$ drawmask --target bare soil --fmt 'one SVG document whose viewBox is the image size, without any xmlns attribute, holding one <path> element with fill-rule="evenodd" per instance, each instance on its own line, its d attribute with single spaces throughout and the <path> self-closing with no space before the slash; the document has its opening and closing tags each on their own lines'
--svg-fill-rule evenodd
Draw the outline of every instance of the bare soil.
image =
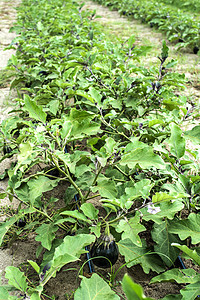
<svg viewBox="0 0 200 300">
<path fill-rule="evenodd" d="M 135 34 L 137 44 L 142 45 L 154 45 L 155 58 L 152 58 L 152 54 L 145 58 L 146 65 L 157 63 L 157 56 L 160 52 L 163 38 L 162 34 L 151 30 L 147 25 L 140 24 L 139 22 L 122 17 L 116 12 L 98 5 L 90 1 L 85 1 L 84 9 L 96 10 L 101 17 L 95 20 L 105 27 L 106 32 L 112 36 L 114 35 L 125 40 L 131 36 L 129 35 Z M 6 267 L 11 265 L 15 266 L 19 266 L 23 269 L 26 269 L 27 259 L 36 260 L 35 254 L 38 244 L 35 240 L 34 234 L 28 233 L 25 239 L 14 240 L 9 247 L 0 249 L 0 269 L 3 275 Z M 62 300 L 67 299 L 73 299 L 73 291 L 79 286 L 80 282 L 77 276 L 78 271 L 85 259 L 83 255 L 81 262 L 71 264 L 61 270 L 55 278 L 49 281 L 46 293 L 50 296 L 56 295 L 56 299 Z M 21 2 L 18 0 L 14 2 L 10 0 L 2 0 L 0 3 L 0 70 L 6 67 L 8 59 L 14 54 L 14 50 L 8 50 L 4 51 L 3 49 L 10 44 L 15 35 L 14 33 L 10 33 L 9 29 L 16 17 L 15 7 Z M 149 285 L 150 279 L 157 274 L 151 273 L 146 275 L 140 266 L 136 266 L 129 269 L 125 267 L 119 273 L 116 280 L 120 282 L 127 271 L 134 281 L 142 285 L 146 294 L 144 295 L 158 299 L 162 298 L 168 294 L 174 294 L 178 293 L 181 286 L 174 283 L 164 283 L 157 285 Z M 188 87 L 186 92 L 196 98 L 199 98 L 199 88 L 200 86 L 198 77 L 199 73 L 199 57 L 191 53 L 182 52 L 181 54 L 177 52 L 173 46 L 171 46 L 171 53 L 173 57 L 177 56 L 179 61 L 177 71 L 185 73 L 188 78 Z M 12 108 L 12 102 L 15 96 L 15 91 L 10 92 L 9 85 L 9 81 L 7 86 L 0 89 L 0 121 L 4 120 Z M 17 209 L 18 204 L 17 200 L 11 203 L 8 198 L 0 201 L 0 206 L 8 207 L 8 213 L 11 208 Z M 9 167 L 11 160 L 8 159 L 0 165 L 0 174 L 2 174 L 5 168 Z M 62 200 L 65 189 L 64 187 L 56 191 L 54 196 Z M 115 266 L 116 270 L 125 262 L 121 255 Z M 0 189 L 6 189 L 7 185 L 7 180 L 2 180 L 0 183 Z M 4 221 L 6 217 L 5 210 L 0 211 L 0 222 Z M 116 286 L 116 291 L 123 295 L 120 286 Z M 97 198 L 92 201 L 96 206 L 100 206 Z M 98 271 L 105 276 L 107 272 L 99 269 Z M 67 268 L 74 268 L 70 271 L 66 271 Z M 7 282 L 2 275 L 3 283 Z M 46 296 L 42 299 L 48 299 Z M 39 257 L 38 262 L 42 259 Z"/>
</svg>

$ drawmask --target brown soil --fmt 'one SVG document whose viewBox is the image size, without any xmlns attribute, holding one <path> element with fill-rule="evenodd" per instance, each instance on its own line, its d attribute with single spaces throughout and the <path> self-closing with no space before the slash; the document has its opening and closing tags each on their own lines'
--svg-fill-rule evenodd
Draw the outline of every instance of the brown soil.
<svg viewBox="0 0 200 300">
<path fill-rule="evenodd" d="M 94 22 L 100 22 L 112 36 L 113 33 L 121 38 L 126 39 L 130 36 L 130 31 L 136 35 L 137 43 L 141 45 L 146 43 L 158 45 L 159 50 L 163 37 L 159 32 L 153 32 L 146 25 L 142 25 L 136 21 L 130 21 L 125 18 L 120 16 L 117 12 L 109 10 L 90 1 L 86 1 L 85 7 L 92 10 L 96 9 L 98 15 L 103 16 Z M 15 240 L 9 248 L 0 249 L 0 270 L 4 271 L 6 267 L 11 265 L 16 266 L 20 266 L 23 270 L 26 269 L 27 259 L 36 260 L 35 254 L 38 244 L 35 240 L 34 234 L 29 233 L 24 240 Z M 81 261 L 65 267 L 57 274 L 56 278 L 50 280 L 47 286 L 47 294 L 51 296 L 55 295 L 57 299 L 61 300 L 68 299 L 73 299 L 73 291 L 78 287 L 80 282 L 77 278 L 77 273 L 85 259 L 83 256 Z M 145 290 L 145 295 L 157 299 L 161 298 L 168 294 L 176 294 L 182 286 L 172 283 L 168 283 L 149 285 L 150 279 L 157 274 L 152 273 L 148 274 L 144 273 L 140 266 L 135 266 L 129 269 L 125 267 L 119 273 L 116 279 L 119 283 L 127 271 L 135 282 L 141 284 Z M 10 44 L 11 40 L 16 36 L 12 33 L 8 32 L 16 16 L 13 6 L 13 1 L 9 0 L 3 0 L 0 4 L 0 54 L 1 58 L 0 65 L 0 71 L 6 66 L 8 60 L 15 51 L 9 50 L 3 51 L 4 47 Z M 12 99 L 15 97 L 14 92 L 10 93 L 9 86 L 0 89 L 0 99 L 1 121 L 6 118 L 7 114 L 12 107 Z M 199 71 L 198 57 L 190 53 L 182 54 L 187 56 L 187 63 L 194 65 L 193 72 L 187 74 L 191 81 L 196 80 L 196 76 Z M 3 199 L 0 204 L 2 206 L 12 207 L 16 209 L 18 205 L 17 201 L 11 202 L 7 199 Z M 195 97 L 200 95 L 195 86 L 188 85 L 188 93 L 194 93 Z M 4 163 L 0 165 L 0 174 L 11 164 L 8 158 Z M 65 188 L 61 188 L 54 196 L 62 200 Z M 115 267 L 116 271 L 125 261 L 121 255 Z M 0 183 L 0 189 L 6 189 L 7 185 L 7 180 L 3 180 Z M 181 64 L 176 68 L 181 72 L 185 72 L 186 66 Z M 4 221 L 6 216 L 2 209 L 0 212 L 0 221 Z M 123 295 L 120 286 L 116 286 L 116 291 Z M 108 273 L 99 269 L 98 272 L 105 276 Z M 93 204 L 99 205 L 98 199 L 93 199 Z M 150 63 L 150 57 L 146 56 L 146 64 Z M 155 59 L 151 59 L 151 64 L 157 61 L 155 54 Z M 66 268 L 73 268 L 76 270 L 67 271 Z M 19 2 L 19 0 L 14 3 L 15 7 Z M 5 278 L 2 283 L 6 283 Z M 42 259 L 39 257 L 38 262 Z M 123 23 L 123 28 L 120 24 Z M 128 31 L 127 35 L 124 33 Z M 85 270 L 87 273 L 87 266 Z M 49 299 L 45 297 L 42 299 Z"/>
</svg>

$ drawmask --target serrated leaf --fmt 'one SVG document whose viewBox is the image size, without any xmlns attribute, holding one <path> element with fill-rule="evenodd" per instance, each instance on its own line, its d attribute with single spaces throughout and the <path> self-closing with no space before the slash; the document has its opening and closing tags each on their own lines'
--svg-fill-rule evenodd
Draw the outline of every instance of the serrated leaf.
<svg viewBox="0 0 200 300">
<path fill-rule="evenodd" d="M 192 244 L 196 244 L 200 242 L 200 215 L 193 213 L 191 213 L 187 219 L 181 220 L 177 220 L 179 221 L 174 220 L 171 224 L 169 228 L 169 232 L 173 233 L 178 234 L 181 240 L 185 240 L 187 237 L 191 237 L 192 243 Z"/>
<path fill-rule="evenodd" d="M 98 216 L 99 210 L 96 209 L 92 203 L 85 203 L 81 205 L 80 210 L 82 210 L 82 211 L 86 217 L 87 217 L 92 220 L 94 220 L 98 218 Z"/>
<path fill-rule="evenodd" d="M 133 218 L 124 220 L 125 219 L 120 220 L 120 221 L 116 228 L 116 231 L 120 233 L 123 232 L 121 238 L 123 240 L 128 238 L 136 245 L 140 247 L 142 247 L 142 243 L 140 238 L 138 234 L 139 233 L 146 230 L 146 228 L 141 224 L 140 223 L 140 217 L 138 216 L 134 216 Z"/>
<path fill-rule="evenodd" d="M 193 250 L 189 249 L 186 245 L 182 245 L 175 243 L 171 243 L 173 244 L 171 245 L 176 247 L 185 253 L 190 257 L 200 266 L 200 257 L 197 253 L 196 250 Z"/>
<path fill-rule="evenodd" d="M 89 300 L 87 299 L 94 300 L 103 300 L 101 299 L 108 300 L 120 300 L 119 296 L 114 293 L 110 287 L 99 275 L 94 273 L 91 278 L 89 278 L 83 277 L 80 287 L 77 289 L 74 295 L 74 300 Z"/>
<path fill-rule="evenodd" d="M 123 166 L 127 165 L 130 168 L 134 168 L 138 163 L 141 168 L 146 169 L 153 167 L 160 169 L 164 169 L 165 168 L 165 164 L 161 157 L 155 154 L 154 155 L 153 149 L 145 147 L 146 148 L 138 148 L 130 152 L 123 155 L 121 161 L 118 163 Z"/>
<path fill-rule="evenodd" d="M 52 223 L 48 223 L 50 224 L 43 224 L 39 227 L 36 229 L 36 233 L 38 234 L 35 239 L 36 241 L 40 241 L 43 247 L 49 250 L 51 249 L 52 241 L 54 240 L 55 236 L 54 231 L 55 233 L 58 229 L 58 226 L 56 226 Z"/>
<path fill-rule="evenodd" d="M 181 158 L 185 153 L 185 140 L 182 136 L 182 130 L 177 125 L 173 123 L 171 126 L 171 135 L 169 141 L 169 142 L 171 146 L 171 150 L 172 154 L 174 154 L 177 158 Z"/>
<path fill-rule="evenodd" d="M 162 265 L 162 263 L 159 257 L 153 254 L 147 254 L 149 250 L 145 247 L 139 247 L 133 244 L 133 242 L 129 239 L 125 239 L 127 240 L 120 240 L 117 244 L 119 248 L 119 251 L 121 255 L 125 256 L 125 260 L 127 264 L 128 269 L 129 268 L 135 265 L 140 264 L 142 267 L 145 273 L 147 273 L 147 274 L 152 270 L 158 273 L 162 272 L 164 269 Z"/>
<path fill-rule="evenodd" d="M 8 283 L 16 288 L 21 291 L 26 292 L 28 286 L 26 281 L 26 277 L 23 272 L 22 272 L 17 268 L 13 266 L 9 266 L 4 270 L 6 271 L 5 278 L 8 279 Z"/>
<path fill-rule="evenodd" d="M 46 117 L 47 115 L 43 110 L 42 106 L 37 105 L 34 101 L 35 100 L 31 100 L 29 96 L 26 93 L 24 96 L 24 100 L 25 106 L 24 104 L 24 109 L 28 111 L 30 117 L 34 119 L 43 122 L 41 123 L 45 123 L 46 121 Z"/>
<path fill-rule="evenodd" d="M 143 219 L 146 221 L 152 220 L 153 221 L 158 224 L 161 224 L 164 217 L 165 217 L 171 220 L 173 219 L 175 214 L 179 211 L 183 209 L 184 205 L 182 202 L 178 201 L 173 201 L 175 202 L 162 202 L 159 204 L 160 210 L 160 211 L 155 214 L 152 214 L 147 211 L 147 208 L 140 209 L 143 215 Z"/>
<path fill-rule="evenodd" d="M 142 287 L 138 284 L 133 281 L 132 280 L 128 275 L 129 274 L 125 274 L 122 281 L 122 287 L 126 295 L 128 300 L 153 300 L 153 298 L 145 297 Z"/>
<path fill-rule="evenodd" d="M 151 279 L 150 284 L 162 282 L 176 282 L 179 284 L 196 283 L 194 282 L 200 281 L 200 274 L 198 274 L 195 270 L 191 269 L 182 269 L 182 270 L 175 268 L 176 269 L 169 270 Z"/>
<path fill-rule="evenodd" d="M 173 235 L 174 234 L 169 233 L 169 223 L 166 219 L 160 224 L 158 224 L 154 223 L 154 226 L 152 231 L 151 232 L 152 237 L 156 245 L 154 245 L 154 249 L 165 263 L 168 267 L 170 267 L 176 259 L 179 253 L 178 249 L 175 251 L 174 247 L 171 246 L 171 243 L 179 243 L 180 241 L 177 236 Z"/>
</svg>

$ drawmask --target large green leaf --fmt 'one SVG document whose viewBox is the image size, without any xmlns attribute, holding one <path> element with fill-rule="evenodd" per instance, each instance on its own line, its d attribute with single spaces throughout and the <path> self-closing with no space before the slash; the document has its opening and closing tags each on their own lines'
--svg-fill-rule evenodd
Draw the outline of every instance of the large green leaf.
<svg viewBox="0 0 200 300">
<path fill-rule="evenodd" d="M 169 230 L 169 222 L 166 218 L 161 224 L 158 224 L 154 223 L 154 226 L 152 232 L 151 230 L 152 237 L 156 244 L 155 246 L 154 244 L 154 249 L 160 256 L 167 266 L 170 267 L 176 259 L 179 253 L 178 249 L 175 250 L 171 245 L 171 243 L 179 243 L 180 241 L 176 235 L 170 233 Z"/>
<path fill-rule="evenodd" d="M 140 216 L 134 216 L 134 217 L 128 220 L 129 219 L 122 220 L 124 219 L 120 220 L 120 221 L 116 228 L 116 231 L 120 233 L 123 232 L 121 238 L 123 240 L 128 238 L 136 245 L 140 247 L 142 247 L 142 243 L 140 238 L 138 234 L 139 233 L 146 230 L 146 229 L 140 222 Z"/>
<path fill-rule="evenodd" d="M 154 155 L 153 148 L 147 147 L 143 148 L 138 148 L 131 151 L 123 155 L 121 161 L 118 163 L 123 166 L 127 165 L 129 168 L 133 168 L 137 165 L 135 164 L 139 164 L 141 168 L 146 169 L 153 167 L 160 169 L 164 169 L 165 168 L 165 164 L 161 157 L 155 154 Z"/>
<path fill-rule="evenodd" d="M 177 158 L 181 158 L 185 153 L 185 140 L 182 136 L 183 132 L 182 131 L 177 125 L 173 123 L 171 126 L 171 134 L 169 142 L 171 146 L 171 150 L 172 154 L 174 154 Z"/>
<path fill-rule="evenodd" d="M 87 278 L 83 277 L 80 287 L 77 289 L 74 295 L 74 300 L 103 300 L 101 299 L 108 300 L 120 300 L 119 296 L 114 293 L 111 289 L 109 285 L 97 274 L 93 274 L 91 278 Z"/>
<path fill-rule="evenodd" d="M 191 213 L 187 219 L 181 220 L 175 220 L 171 223 L 169 228 L 169 232 L 172 233 L 178 234 L 181 240 L 185 240 L 187 237 L 191 237 L 192 241 L 192 244 L 196 244 L 200 242 L 200 215 L 193 213 Z"/>
<path fill-rule="evenodd" d="M 40 241 L 43 247 L 49 250 L 51 249 L 52 241 L 53 241 L 55 237 L 55 233 L 58 229 L 58 226 L 56 226 L 52 223 L 48 223 L 50 224 L 43 224 L 39 227 L 36 229 L 36 233 L 38 234 L 35 239 L 36 241 Z"/>
<path fill-rule="evenodd" d="M 40 121 L 44 123 L 46 122 L 46 117 L 47 115 L 43 110 L 42 106 L 37 105 L 35 101 L 30 99 L 30 98 L 26 93 L 24 96 L 24 100 L 25 106 L 24 104 L 24 109 L 28 111 L 30 117 L 36 120 Z"/>
<path fill-rule="evenodd" d="M 194 300 L 198 298 L 196 297 L 200 295 L 200 281 L 197 282 L 192 284 L 187 285 L 185 288 L 180 291 L 180 292 L 182 295 L 182 300 Z"/>
<path fill-rule="evenodd" d="M 133 186 L 127 187 L 125 189 L 125 193 L 122 194 L 119 200 L 121 205 L 121 207 L 128 209 L 133 205 L 133 200 L 137 199 L 137 198 L 141 197 L 144 199 L 146 199 L 150 194 L 150 190 L 152 189 L 153 185 L 150 180 L 146 179 L 142 179 L 134 184 Z"/>
<path fill-rule="evenodd" d="M 133 242 L 129 239 L 125 239 L 127 240 L 121 240 L 121 241 L 117 243 L 119 248 L 119 251 L 121 255 L 125 256 L 125 260 L 127 264 L 127 267 L 131 267 L 140 263 L 145 273 L 149 273 L 151 269 L 152 270 L 158 273 L 162 272 L 164 269 L 162 265 L 162 263 L 159 257 L 153 254 L 149 254 L 148 248 L 144 247 L 139 247 L 133 244 Z"/>
<path fill-rule="evenodd" d="M 80 235 L 72 236 L 66 236 L 64 239 L 62 244 L 55 249 L 55 252 L 52 261 L 52 265 L 51 269 L 55 269 L 59 272 L 60 268 L 71 261 L 73 261 L 78 260 L 81 254 L 86 253 L 85 246 L 89 245 L 95 241 L 95 237 L 94 235 L 84 234 L 78 234 Z"/>
<path fill-rule="evenodd" d="M 195 270 L 191 269 L 180 269 L 174 268 L 176 269 L 169 270 L 151 279 L 150 283 L 167 282 L 176 282 L 179 284 L 195 283 L 198 281 L 200 281 L 200 274 L 198 274 Z"/>
<path fill-rule="evenodd" d="M 13 266 L 9 266 L 4 270 L 6 271 L 5 278 L 9 279 L 8 280 L 8 283 L 16 288 L 21 291 L 26 292 L 28 286 L 26 280 L 26 278 L 23 272 L 22 272 L 17 268 Z"/>
<path fill-rule="evenodd" d="M 98 212 L 100 212 L 96 209 L 92 203 L 85 203 L 81 205 L 80 210 L 82 210 L 85 216 L 86 216 L 92 220 L 97 219 L 98 217 Z"/>
<path fill-rule="evenodd" d="M 97 181 L 97 185 L 93 187 L 92 186 L 92 191 L 95 192 L 99 191 L 99 192 L 102 198 L 103 197 L 110 199 L 115 199 L 117 196 L 117 192 L 115 183 L 111 180 L 104 179 L 102 180 L 101 178 Z"/>
<path fill-rule="evenodd" d="M 161 224 L 164 217 L 166 217 L 171 220 L 173 219 L 175 214 L 182 209 L 183 209 L 184 205 L 181 201 L 176 201 L 172 202 L 162 202 L 159 204 L 160 210 L 160 211 L 155 214 L 150 213 L 147 208 L 140 209 L 143 215 L 143 219 L 146 221 L 152 220 L 153 221 L 156 223 Z"/>
<path fill-rule="evenodd" d="M 145 297 L 142 287 L 134 282 L 132 280 L 128 275 L 129 274 L 125 274 L 122 281 L 122 287 L 126 295 L 128 300 L 144 300 L 142 299 L 149 300 L 153 300 L 153 298 Z"/>
</svg>

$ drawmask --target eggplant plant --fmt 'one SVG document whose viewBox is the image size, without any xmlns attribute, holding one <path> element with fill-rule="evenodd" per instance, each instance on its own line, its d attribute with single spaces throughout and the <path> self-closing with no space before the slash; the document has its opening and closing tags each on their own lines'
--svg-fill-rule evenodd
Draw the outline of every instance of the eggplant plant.
<svg viewBox="0 0 200 300">
<path fill-rule="evenodd" d="M 26 219 L 26 215 L 38 215 L 41 221 L 33 224 L 35 240 L 38 244 L 35 261 L 29 260 L 29 265 L 35 270 L 36 278 L 33 286 L 27 274 L 17 268 L 11 266 L 6 268 L 6 277 L 13 289 L 19 290 L 22 296 L 35 300 L 43 297 L 48 282 L 72 262 L 78 263 L 88 251 L 91 244 L 91 261 L 108 270 L 116 263 L 119 255 L 125 260 L 123 267 L 129 268 L 139 264 L 147 275 L 151 270 L 159 274 L 171 268 L 179 255 L 180 249 L 171 245 L 175 243 L 184 246 L 190 243 L 195 246 L 199 243 L 198 227 L 199 193 L 200 182 L 198 161 L 199 125 L 186 132 L 182 131 L 181 126 L 188 114 L 186 97 L 178 94 L 184 88 L 185 76 L 169 71 L 175 64 L 174 60 L 168 61 L 169 48 L 163 40 L 158 67 L 149 69 L 138 65 L 138 53 L 143 51 L 134 45 L 135 40 L 132 35 L 125 43 L 110 42 L 97 23 L 91 21 L 95 18 L 95 13 L 84 10 L 82 5 L 72 1 L 53 0 L 23 0 L 18 10 L 18 19 L 13 28 L 18 34 L 9 47 L 16 49 L 16 55 L 11 58 L 8 67 L 15 75 L 10 87 L 18 89 L 18 96 L 15 100 L 15 106 L 9 117 L 0 124 L 0 132 L 1 162 L 12 154 L 15 164 L 7 171 L 8 179 L 8 188 L 0 192 L 1 200 L 8 196 L 11 201 L 15 198 L 19 201 L 18 213 L 0 224 L 0 244 L 12 228 Z M 91 278 L 81 277 L 81 284 L 74 294 L 74 299 L 84 299 L 79 296 L 85 294 L 85 299 L 96 296 L 96 291 L 103 290 L 98 297 L 110 299 L 120 299 L 112 289 L 114 284 L 110 286 L 98 274 L 92 274 Z M 151 299 L 144 296 L 141 288 L 125 276 L 122 286 L 128 299 L 137 294 L 138 299 Z M 9 286 L 0 286 L 0 296 L 9 299 L 20 299 L 9 294 Z M 64 191 L 62 199 L 53 196 L 61 187 Z M 187 139 L 194 143 L 194 150 L 190 150 L 186 145 Z M 12 153 L 4 153 L 5 142 L 12 149 Z M 19 235 L 28 228 L 20 226 Z M 88 296 L 85 290 L 90 290 Z M 188 299 L 193 299 L 190 294 Z M 145 55 L 147 49 L 143 49 Z"/>
</svg>

